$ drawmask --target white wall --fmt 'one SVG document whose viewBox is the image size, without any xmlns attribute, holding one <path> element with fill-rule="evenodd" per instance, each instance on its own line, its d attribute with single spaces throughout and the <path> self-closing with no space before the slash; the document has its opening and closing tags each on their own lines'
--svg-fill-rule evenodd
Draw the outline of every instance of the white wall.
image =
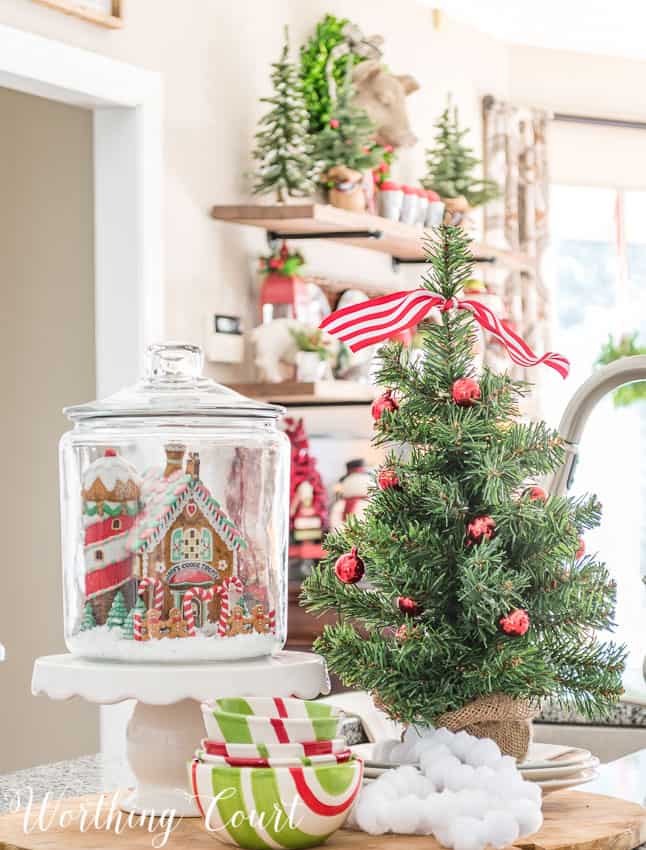
<svg viewBox="0 0 646 850">
<path fill-rule="evenodd" d="M 646 114 L 645 63 L 627 59 L 514 45 L 509 47 L 510 97 L 514 102 L 532 104 L 557 112 L 643 121 Z M 550 172 L 552 182 L 613 187 L 646 188 L 646 170 L 643 166 L 645 131 L 556 122 L 549 128 L 550 158 Z"/>
<path fill-rule="evenodd" d="M 536 48 L 525 45 L 508 45 L 509 69 L 509 93 L 512 100 L 546 108 L 554 111 L 643 120 L 646 111 L 645 66 L 641 61 L 571 51 Z"/>
<path fill-rule="evenodd" d="M 94 347 L 92 140 L 92 116 L 89 112 L 0 88 L 0 289 L 4 322 L 0 339 L 0 360 L 5 378 L 0 433 L 3 458 L 2 486 L 0 490 L 0 537 L 3 543 L 1 568 L 4 606 L 0 620 L 0 638 L 7 648 L 7 659 L 0 667 L 0 773 L 97 750 L 98 741 L 97 709 L 79 701 L 61 703 L 31 696 L 30 683 L 34 657 L 64 651 L 62 590 L 59 533 L 57 442 L 67 425 L 61 407 L 91 397 L 95 389 Z"/>
<path fill-rule="evenodd" d="M 0 0 L 0 23 L 22 28 L 164 73 L 165 94 L 165 282 L 168 336 L 199 342 L 205 312 L 243 312 L 248 325 L 256 320 L 250 285 L 254 265 L 249 259 L 266 249 L 261 233 L 223 225 L 208 219 L 210 205 L 238 201 L 248 192 L 244 172 L 250 168 L 249 153 L 256 122 L 263 109 L 257 98 L 269 93 L 269 64 L 279 55 L 283 24 L 289 24 L 293 45 L 299 45 L 326 11 L 350 17 L 368 32 L 386 35 L 386 60 L 395 72 L 414 73 L 423 88 L 409 98 L 410 115 L 417 135 L 427 144 L 433 136 L 432 124 L 442 107 L 448 89 L 454 92 L 466 123 L 474 126 L 473 145 L 480 146 L 480 95 L 489 91 L 504 96 L 508 87 L 507 50 L 502 44 L 465 26 L 448 22 L 441 32 L 433 31 L 430 10 L 412 0 L 401 0 L 396 6 L 364 0 L 238 0 L 192 0 L 189 8 L 157 0 L 133 0 L 126 4 L 126 25 L 122 31 L 108 31 L 23 0 Z M 303 247 L 313 270 L 350 278 L 388 278 L 391 272 L 386 258 L 335 246 L 333 253 L 320 244 L 306 243 Z M 398 174 L 411 180 L 423 174 L 423 144 L 403 154 Z M 212 372 L 223 379 L 237 376 L 232 367 L 220 367 Z M 402 280 L 417 273 L 416 268 L 401 271 Z"/>
</svg>

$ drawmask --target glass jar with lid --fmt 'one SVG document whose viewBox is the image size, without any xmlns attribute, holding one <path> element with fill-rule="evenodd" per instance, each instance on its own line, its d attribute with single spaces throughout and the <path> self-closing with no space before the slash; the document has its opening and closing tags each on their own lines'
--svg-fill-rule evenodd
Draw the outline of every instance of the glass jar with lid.
<svg viewBox="0 0 646 850">
<path fill-rule="evenodd" d="M 202 376 L 202 353 L 196 346 L 168 344 L 148 347 L 145 377 L 139 383 L 105 399 L 64 409 L 75 426 L 61 438 L 60 455 L 63 569 L 66 643 L 71 652 L 84 657 L 137 661 L 189 661 L 234 660 L 270 654 L 282 648 L 286 635 L 289 471 L 289 440 L 277 427 L 283 408 L 251 400 Z"/>
</svg>

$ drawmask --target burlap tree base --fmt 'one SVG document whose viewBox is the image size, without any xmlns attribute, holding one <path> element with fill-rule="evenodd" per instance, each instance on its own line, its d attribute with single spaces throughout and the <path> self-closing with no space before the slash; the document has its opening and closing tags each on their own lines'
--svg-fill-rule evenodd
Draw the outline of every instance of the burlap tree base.
<svg viewBox="0 0 646 850">
<path fill-rule="evenodd" d="M 504 694 L 498 693 L 481 697 L 456 710 L 445 713 L 438 717 L 435 724 L 436 728 L 444 727 L 454 732 L 464 731 L 478 738 L 491 738 L 497 743 L 503 753 L 514 757 L 521 762 L 527 754 L 532 736 L 532 719 L 537 713 L 536 707 L 526 700 L 516 699 Z"/>
</svg>

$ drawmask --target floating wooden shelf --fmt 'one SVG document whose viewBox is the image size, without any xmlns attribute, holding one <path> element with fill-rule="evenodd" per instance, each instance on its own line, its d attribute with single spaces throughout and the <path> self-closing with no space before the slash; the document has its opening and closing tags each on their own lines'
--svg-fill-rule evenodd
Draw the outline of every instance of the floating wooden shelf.
<svg viewBox="0 0 646 850">
<path fill-rule="evenodd" d="M 424 231 L 420 228 L 365 213 L 354 213 L 329 205 L 310 203 L 290 205 L 217 205 L 212 208 L 212 217 L 221 221 L 263 228 L 278 238 L 284 235 L 295 234 L 305 237 L 320 238 L 324 235 L 335 241 L 387 254 L 396 260 L 411 261 L 423 261 L 425 257 L 423 245 Z M 476 259 L 497 261 L 511 269 L 531 271 L 535 269 L 535 261 L 527 255 L 509 252 L 474 242 L 472 249 Z"/>
<path fill-rule="evenodd" d="M 326 405 L 370 404 L 379 392 L 377 387 L 351 381 L 334 380 L 330 381 L 306 382 L 288 381 L 277 383 L 257 382 L 229 384 L 232 389 L 248 397 L 285 406 Z"/>
</svg>

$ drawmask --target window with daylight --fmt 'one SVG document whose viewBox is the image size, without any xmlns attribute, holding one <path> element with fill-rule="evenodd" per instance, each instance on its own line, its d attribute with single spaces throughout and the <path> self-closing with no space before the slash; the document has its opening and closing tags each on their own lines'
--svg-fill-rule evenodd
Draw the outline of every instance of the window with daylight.
<svg viewBox="0 0 646 850">
<path fill-rule="evenodd" d="M 112 530 L 121 530 L 122 525 L 121 520 L 122 519 L 113 519 L 112 522 Z"/>
<path fill-rule="evenodd" d="M 592 371 L 610 339 L 610 356 L 615 357 L 633 334 L 635 345 L 646 350 L 646 191 L 631 191 L 600 187 L 553 185 L 551 191 L 551 241 L 546 278 L 553 285 L 553 349 L 567 355 L 572 363 L 569 380 L 550 382 L 542 400 L 547 419 L 556 427 L 568 400 Z M 646 650 L 646 632 L 642 626 L 646 592 L 641 578 L 646 572 L 646 395 L 633 391 L 620 397 L 608 395 L 595 408 L 584 431 L 572 494 L 595 492 L 603 504 L 602 526 L 586 534 L 586 552 L 598 552 L 618 583 L 617 637 L 629 645 L 631 667 L 640 667 Z"/>
</svg>

